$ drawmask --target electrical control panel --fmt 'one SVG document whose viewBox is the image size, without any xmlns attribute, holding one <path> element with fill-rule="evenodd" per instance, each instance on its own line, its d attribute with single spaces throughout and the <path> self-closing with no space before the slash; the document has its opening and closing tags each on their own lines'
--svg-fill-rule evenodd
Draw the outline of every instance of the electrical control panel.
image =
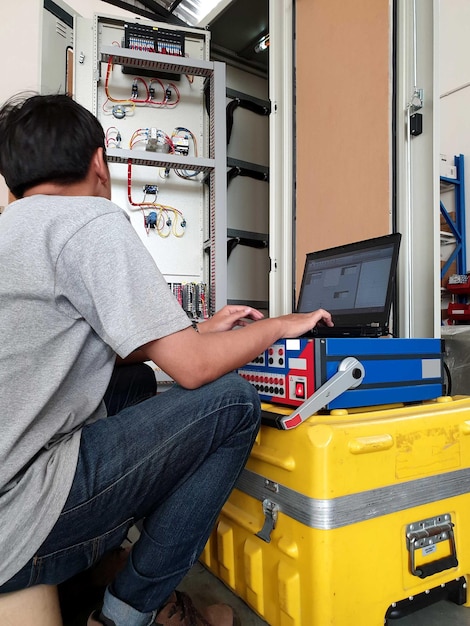
<svg viewBox="0 0 470 626">
<path fill-rule="evenodd" d="M 190 303 L 187 313 L 192 317 L 198 311 L 207 316 L 226 303 L 226 259 L 226 206 L 225 67 L 223 63 L 209 61 L 210 33 L 206 30 L 155 23 L 137 16 L 132 20 L 96 14 L 92 21 L 81 18 L 77 19 L 77 51 L 75 66 L 75 99 L 95 114 L 103 126 L 112 184 L 112 200 L 126 210 L 136 231 L 174 292 L 180 284 L 189 295 L 182 301 Z M 194 299 L 191 295 L 193 291 L 204 296 Z M 220 129 L 222 141 L 216 141 Z"/>
</svg>

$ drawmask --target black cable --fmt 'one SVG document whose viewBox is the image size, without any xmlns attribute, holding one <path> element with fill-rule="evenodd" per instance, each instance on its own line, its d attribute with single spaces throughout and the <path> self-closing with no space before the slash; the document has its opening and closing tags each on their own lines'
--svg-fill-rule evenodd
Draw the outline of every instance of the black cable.
<svg viewBox="0 0 470 626">
<path fill-rule="evenodd" d="M 242 245 L 258 249 L 268 248 L 268 242 L 264 240 L 251 239 L 240 237 L 235 237 L 227 240 L 227 259 L 229 259 L 230 255 L 237 245 Z"/>
<path fill-rule="evenodd" d="M 260 115 L 267 116 L 270 112 L 268 107 L 258 104 L 250 100 L 246 99 L 235 98 L 230 102 L 228 104 L 226 110 L 227 138 L 227 145 L 230 141 L 233 125 L 233 119 L 234 111 L 239 107 L 249 110 L 254 113 Z"/>
<path fill-rule="evenodd" d="M 232 167 L 227 173 L 227 188 L 232 181 L 232 180 L 238 176 L 241 172 L 241 168 L 237 167 Z"/>
<path fill-rule="evenodd" d="M 451 396 L 452 394 L 452 379 L 450 370 L 448 366 L 444 360 L 443 363 L 443 367 L 446 374 L 447 380 L 446 396 Z"/>
<path fill-rule="evenodd" d="M 238 166 L 233 166 L 227 173 L 227 187 L 232 181 L 232 180 L 238 176 L 246 176 L 260 181 L 269 182 L 269 177 L 268 172 L 258 171 L 246 168 L 242 168 Z"/>
</svg>

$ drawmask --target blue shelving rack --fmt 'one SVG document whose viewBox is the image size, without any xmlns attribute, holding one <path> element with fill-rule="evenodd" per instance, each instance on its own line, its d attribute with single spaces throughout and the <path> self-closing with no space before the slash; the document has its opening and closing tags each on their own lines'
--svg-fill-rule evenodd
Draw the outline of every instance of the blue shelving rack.
<svg viewBox="0 0 470 626">
<path fill-rule="evenodd" d="M 449 228 L 452 235 L 455 239 L 455 247 L 451 254 L 441 269 L 441 279 L 443 279 L 455 259 L 457 274 L 467 274 L 466 247 L 465 197 L 464 172 L 464 155 L 454 155 L 454 165 L 456 166 L 457 174 L 456 178 L 440 177 L 441 186 L 445 186 L 446 190 L 451 185 L 453 186 L 455 195 L 455 220 L 451 216 L 441 199 L 440 204 L 440 211 Z"/>
</svg>

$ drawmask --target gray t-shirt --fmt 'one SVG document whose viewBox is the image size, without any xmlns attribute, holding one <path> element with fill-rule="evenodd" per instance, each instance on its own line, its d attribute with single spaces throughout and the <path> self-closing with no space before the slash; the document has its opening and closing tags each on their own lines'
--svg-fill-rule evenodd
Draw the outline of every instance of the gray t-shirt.
<svg viewBox="0 0 470 626">
<path fill-rule="evenodd" d="M 112 372 L 116 353 L 123 358 L 145 343 L 188 327 L 190 323 L 122 209 L 105 199 L 88 197 L 33 196 L 8 205 L 0 220 L 0 585 L 7 581 L 32 557 L 51 531 L 65 503 L 72 483 L 77 462 L 81 429 L 85 424 L 106 416 L 102 400 Z"/>
</svg>

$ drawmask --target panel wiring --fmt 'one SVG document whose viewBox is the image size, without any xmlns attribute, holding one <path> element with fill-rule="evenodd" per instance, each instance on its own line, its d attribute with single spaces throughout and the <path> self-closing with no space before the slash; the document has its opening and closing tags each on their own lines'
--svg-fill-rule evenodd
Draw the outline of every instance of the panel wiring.
<svg viewBox="0 0 470 626">
<path fill-rule="evenodd" d="M 167 238 L 171 235 L 180 239 L 185 233 L 187 222 L 181 210 L 170 205 L 157 202 L 158 187 L 154 185 L 145 185 L 143 198 L 140 202 L 133 199 L 132 186 L 132 160 L 128 159 L 127 194 L 128 201 L 131 207 L 139 208 L 142 212 L 144 227 L 148 235 L 153 229 L 161 238 Z M 161 129 L 139 128 L 134 131 L 129 142 L 130 149 L 134 149 L 137 144 L 144 143 L 147 149 L 149 141 L 154 140 L 154 149 L 159 148 L 163 151 L 174 153 L 175 149 L 171 138 Z M 121 141 L 121 134 L 117 127 L 113 126 L 107 129 L 105 134 L 106 146 L 120 147 Z M 155 199 L 147 200 L 148 195 L 153 195 Z"/>
<path fill-rule="evenodd" d="M 139 76 L 134 76 L 131 88 L 131 93 L 129 98 L 117 98 L 110 94 L 110 80 L 114 65 L 113 62 L 113 57 L 110 57 L 107 65 L 104 88 L 106 99 L 101 108 L 105 114 L 111 114 L 120 119 L 129 114 L 133 114 L 136 106 L 167 107 L 174 107 L 179 104 L 181 97 L 179 89 L 172 81 L 165 84 L 158 77 L 151 78 L 148 82 L 143 78 Z M 143 87 L 143 97 L 142 97 L 138 86 Z"/>
<path fill-rule="evenodd" d="M 198 157 L 197 140 L 194 134 L 188 129 L 184 127 L 177 127 L 172 131 L 171 139 L 176 153 L 187 156 L 189 153 L 189 143 L 192 142 L 194 156 Z M 181 178 L 188 180 L 193 180 L 198 176 L 198 172 L 185 170 L 175 169 L 175 174 Z"/>
</svg>

